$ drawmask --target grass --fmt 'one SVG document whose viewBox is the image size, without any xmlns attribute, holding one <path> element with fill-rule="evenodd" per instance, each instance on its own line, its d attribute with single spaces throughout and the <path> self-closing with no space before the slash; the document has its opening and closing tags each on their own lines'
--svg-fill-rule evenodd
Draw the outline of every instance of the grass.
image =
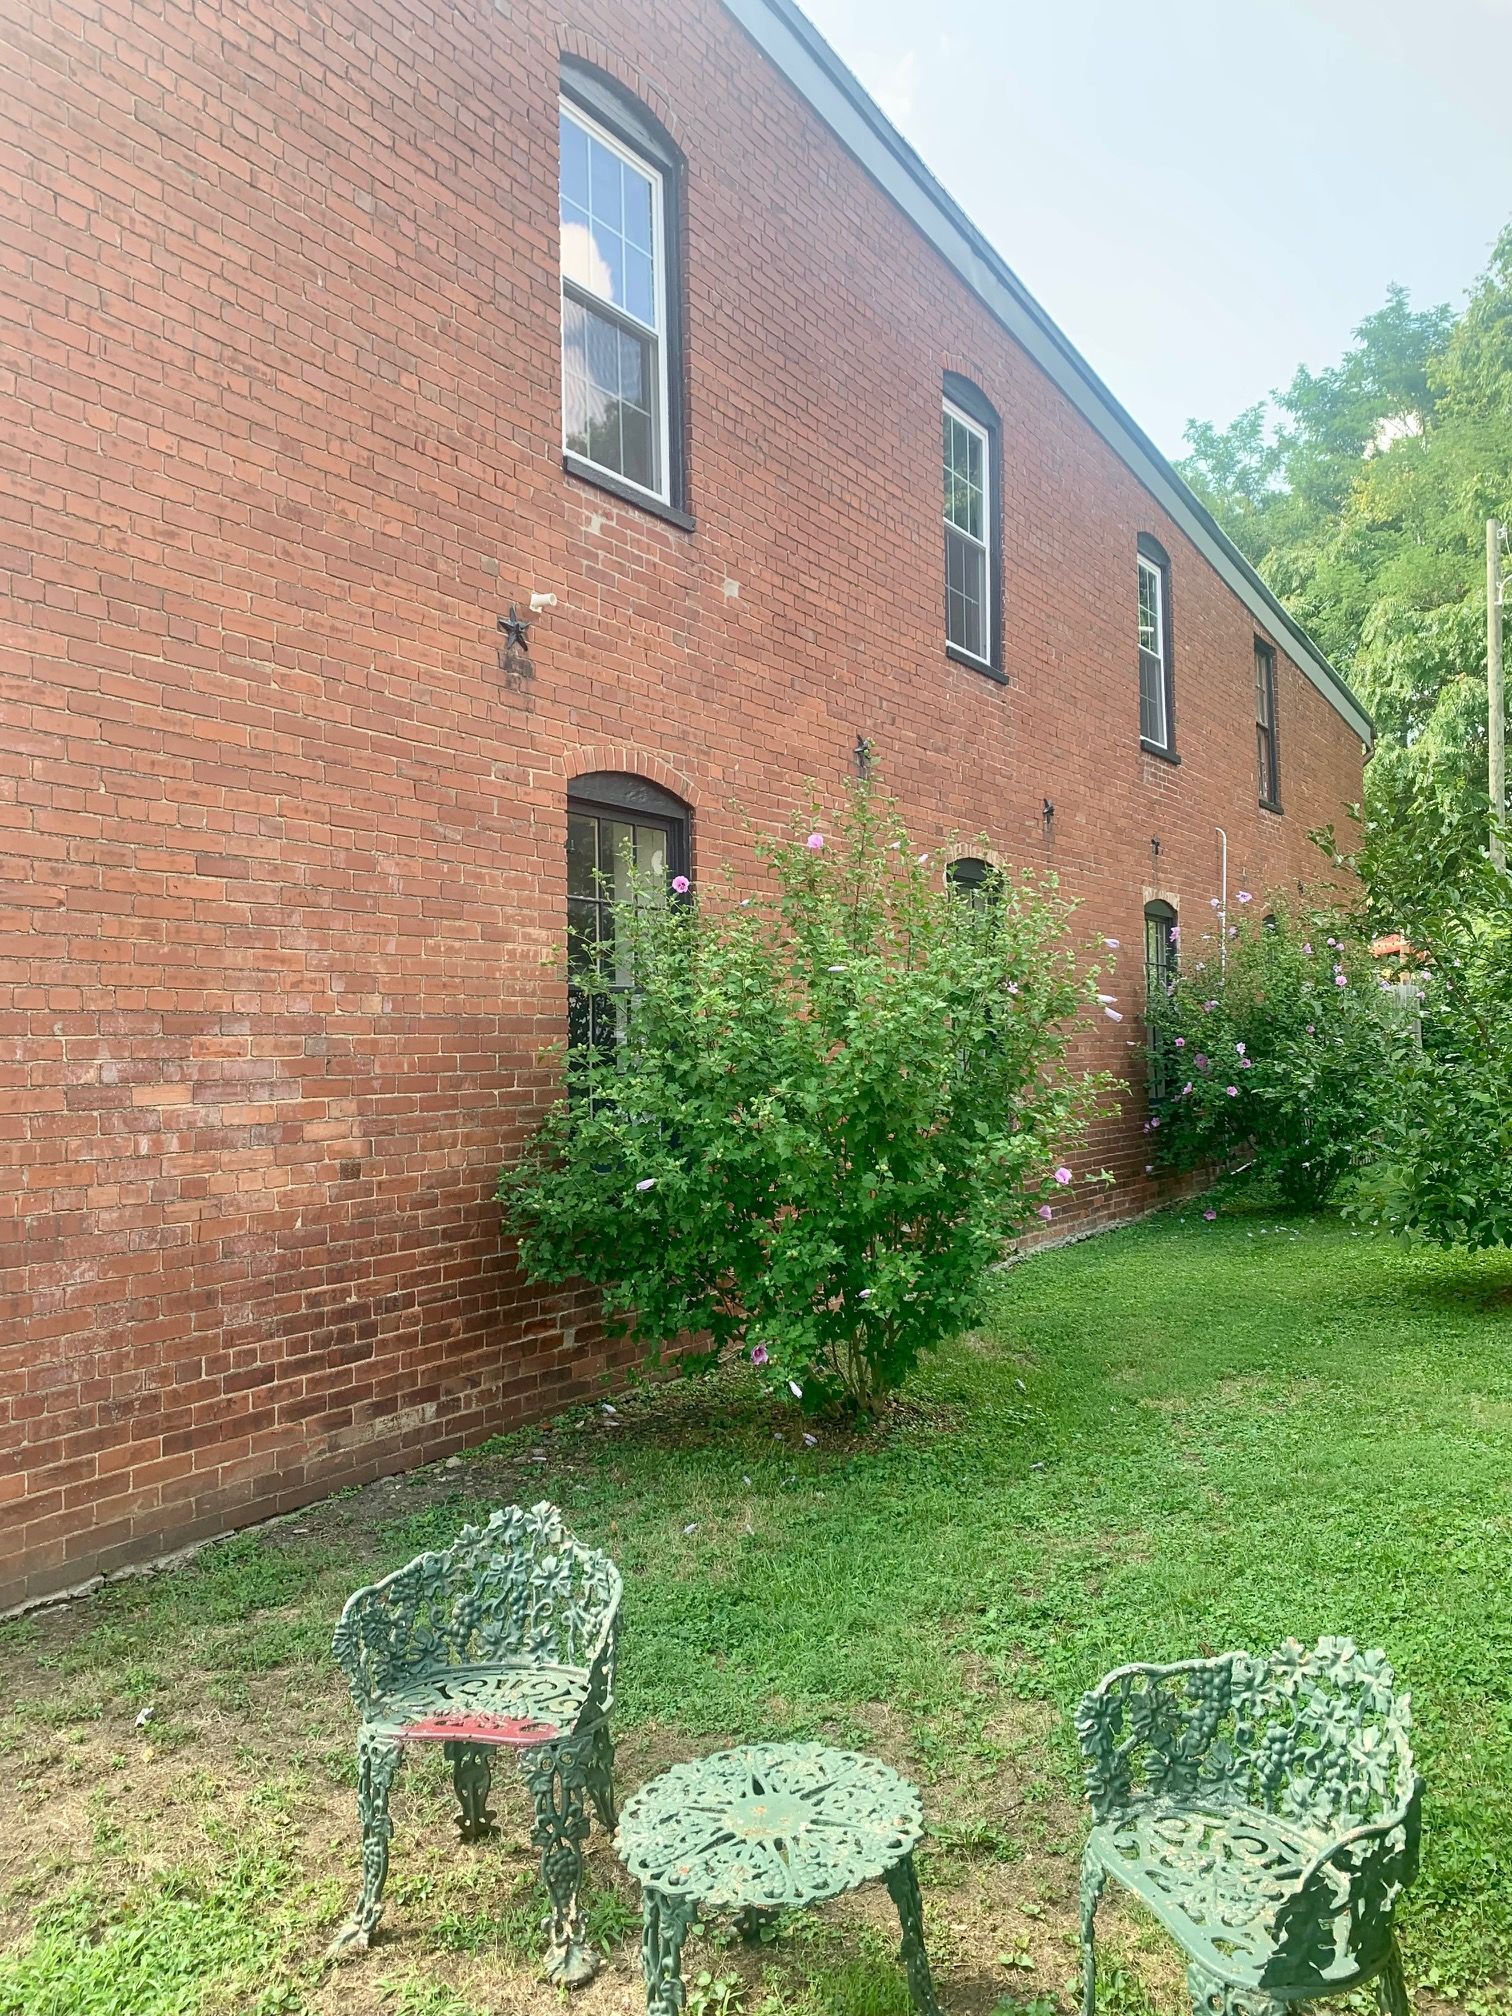
<svg viewBox="0 0 1512 2016">
<path fill-rule="evenodd" d="M 676 1385 L 572 1416 L 439 1469 L 333 1500 L 294 1521 L 208 1549 L 190 1566 L 6 1628 L 0 1642 L 0 2016 L 325 2016 L 494 2016 L 552 2005 L 534 1970 L 539 1908 L 518 1795 L 501 1787 L 502 1841 L 471 1852 L 449 1847 L 448 1789 L 438 1757 L 406 1765 L 384 1939 L 367 1959 L 332 1976 L 319 1957 L 356 1877 L 350 1710 L 326 1656 L 330 1626 L 348 1589 L 506 1499 L 552 1496 L 621 1562 L 627 1588 L 620 1713 L 622 1784 L 725 1738 L 821 1734 L 877 1748 L 921 1781 L 935 1836 L 922 1868 L 930 1939 L 949 2010 L 1043 2015 L 1073 2006 L 1075 1867 L 1083 1823 L 1068 1712 L 1080 1691 L 1113 1664 L 1342 1632 L 1385 1647 L 1413 1691 L 1420 1759 L 1430 1786 L 1423 1871 L 1401 1918 L 1408 1971 L 1425 2008 L 1512 2009 L 1512 1449 L 1512 1259 L 1438 1256 L 1350 1233 L 1332 1221 L 1186 1212 L 1032 1260 L 1011 1271 L 989 1323 L 927 1366 L 890 1422 L 866 1443 L 825 1431 L 810 1450 L 796 1418 L 739 1379 Z M 885 1916 L 867 1891 L 847 1906 L 796 1921 L 760 1953 L 697 1941 L 687 1975 L 706 2016 L 903 2016 Z M 1114 1912 L 1104 2005 L 1111 2016 L 1184 2008 L 1172 1949 L 1147 1919 Z M 634 1901 L 601 1843 L 592 1854 L 589 1912 L 611 1963 L 575 2005 L 586 2013 L 634 2007 Z"/>
</svg>

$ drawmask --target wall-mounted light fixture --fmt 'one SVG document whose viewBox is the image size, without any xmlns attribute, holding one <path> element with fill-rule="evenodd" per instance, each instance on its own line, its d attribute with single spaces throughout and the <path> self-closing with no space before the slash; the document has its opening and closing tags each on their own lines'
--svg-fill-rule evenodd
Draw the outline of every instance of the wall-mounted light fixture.
<svg viewBox="0 0 1512 2016">
<path fill-rule="evenodd" d="M 1044 797 L 1043 802 L 1042 819 L 1047 836 L 1051 832 L 1055 815 L 1055 803 L 1048 797 Z"/>
<path fill-rule="evenodd" d="M 1150 843 L 1153 858 L 1158 859 L 1161 851 L 1161 841 L 1159 837 L 1152 837 Z"/>
<path fill-rule="evenodd" d="M 871 739 L 857 733 L 854 752 L 854 761 L 858 778 L 865 779 L 870 777 L 873 757 L 873 745 Z"/>
</svg>

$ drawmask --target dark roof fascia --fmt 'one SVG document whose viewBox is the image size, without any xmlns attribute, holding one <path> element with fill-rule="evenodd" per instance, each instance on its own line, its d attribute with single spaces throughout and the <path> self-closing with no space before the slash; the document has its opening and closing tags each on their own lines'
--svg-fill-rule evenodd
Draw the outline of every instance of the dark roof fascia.
<svg viewBox="0 0 1512 2016">
<path fill-rule="evenodd" d="M 792 0 L 722 0 L 727 9 L 878 185 L 903 210 L 1009 333 L 1068 397 L 1262 624 L 1275 635 L 1306 676 L 1366 744 L 1373 743 L 1374 725 L 1368 712 L 1307 632 L 1277 598 L 1168 461 L 922 162 Z"/>
</svg>

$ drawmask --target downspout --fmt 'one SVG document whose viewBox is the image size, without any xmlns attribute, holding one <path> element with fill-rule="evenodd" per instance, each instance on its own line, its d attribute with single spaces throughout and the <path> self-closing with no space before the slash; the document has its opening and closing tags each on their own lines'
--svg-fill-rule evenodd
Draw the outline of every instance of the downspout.
<svg viewBox="0 0 1512 2016">
<path fill-rule="evenodd" d="M 1226 970 L 1227 919 L 1227 859 L 1228 843 L 1226 831 L 1219 826 L 1215 830 L 1221 842 L 1219 919 L 1220 923 L 1220 972 Z"/>
</svg>

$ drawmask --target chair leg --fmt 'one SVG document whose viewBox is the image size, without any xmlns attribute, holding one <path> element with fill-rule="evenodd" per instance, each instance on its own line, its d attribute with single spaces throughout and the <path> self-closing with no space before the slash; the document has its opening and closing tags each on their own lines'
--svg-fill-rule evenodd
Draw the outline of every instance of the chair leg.
<svg viewBox="0 0 1512 2016">
<path fill-rule="evenodd" d="M 448 1740 L 444 1745 L 444 1754 L 452 1766 L 453 1785 L 460 1809 L 457 1823 L 461 1842 L 474 1842 L 496 1833 L 495 1816 L 488 1806 L 492 1777 L 492 1758 L 489 1746 Z"/>
<path fill-rule="evenodd" d="M 922 1903 L 912 1853 L 906 1855 L 886 1873 L 886 1884 L 898 1911 L 902 1934 L 900 1954 L 905 1966 L 911 1998 L 920 2016 L 941 2016 L 934 1992 L 923 1931 Z"/>
<path fill-rule="evenodd" d="M 1375 1982 L 1377 1998 L 1385 2016 L 1412 2016 L 1412 2001 L 1407 1988 L 1398 1945 L 1393 1934 L 1386 1962 Z"/>
<path fill-rule="evenodd" d="M 1083 1963 L 1083 2016 L 1096 2016 L 1096 1970 L 1095 1921 L 1097 1908 L 1107 1880 L 1106 1872 L 1100 1861 L 1089 1848 L 1083 1858 L 1080 1883 L 1080 1917 Z"/>
<path fill-rule="evenodd" d="M 609 1726 L 607 1721 L 598 1724 L 594 1731 L 587 1766 L 587 1789 L 599 1822 L 606 1832 L 612 1834 L 617 1826 L 617 1807 L 613 1779 L 615 1748 Z"/>
<path fill-rule="evenodd" d="M 359 1735 L 357 1804 L 362 1831 L 362 1890 L 354 1912 L 327 1950 L 329 1959 L 367 1950 L 383 1913 L 383 1893 L 387 1876 L 392 1825 L 388 1810 L 390 1791 L 402 1758 L 402 1746 L 384 1741 L 364 1731 Z"/>
<path fill-rule="evenodd" d="M 579 1897 L 582 1868 L 582 1849 L 590 1828 L 585 1798 L 596 1731 L 591 1731 L 521 1752 L 520 1768 L 534 1801 L 536 1821 L 530 1840 L 540 1850 L 542 1876 L 551 1905 L 545 1926 L 550 1936 L 545 1964 L 546 1978 L 557 1986 L 578 1987 L 592 1980 L 598 1970 L 598 1957 L 587 1944 Z"/>
</svg>

